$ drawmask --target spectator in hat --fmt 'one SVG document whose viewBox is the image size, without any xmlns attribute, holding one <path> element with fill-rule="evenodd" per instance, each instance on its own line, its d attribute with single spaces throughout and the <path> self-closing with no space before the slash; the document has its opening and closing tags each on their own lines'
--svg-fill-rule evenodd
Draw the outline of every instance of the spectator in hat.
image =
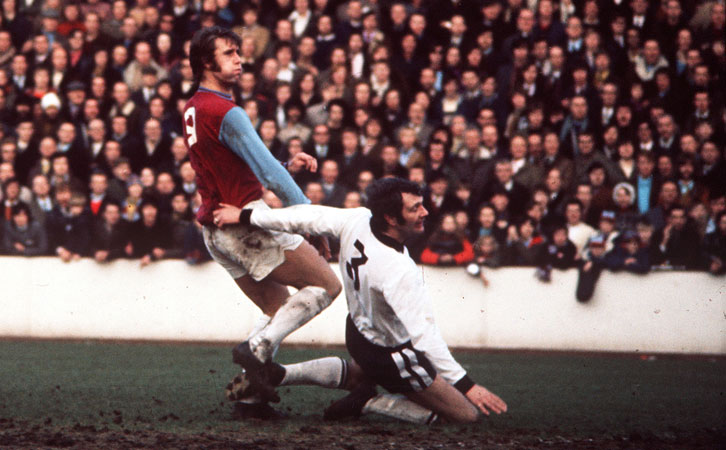
<svg viewBox="0 0 726 450">
<path fill-rule="evenodd" d="M 605 243 L 605 248 L 608 252 L 613 249 L 615 241 L 620 233 L 621 230 L 630 229 L 634 229 L 634 222 L 632 228 L 624 227 L 626 228 L 618 228 L 616 224 L 616 212 L 609 210 L 604 210 L 601 214 L 598 226 L 597 234 L 603 238 Z"/>
<path fill-rule="evenodd" d="M 578 270 L 578 278 L 576 290 L 576 299 L 580 302 L 585 302 L 591 299 L 595 289 L 596 284 L 605 265 L 605 258 L 607 251 L 605 246 L 606 244 L 604 236 L 600 235 L 594 235 L 588 242 L 581 259 Z"/>
<path fill-rule="evenodd" d="M 631 184 L 626 182 L 620 182 L 613 188 L 612 195 L 612 201 L 615 208 L 614 214 L 615 216 L 615 228 L 621 231 L 627 229 L 633 229 L 637 220 L 640 215 L 635 206 L 635 190 Z"/>
<path fill-rule="evenodd" d="M 610 270 L 617 271 L 623 270 L 634 273 L 644 274 L 650 271 L 650 263 L 648 259 L 648 253 L 646 249 L 641 248 L 639 238 L 637 232 L 633 230 L 626 230 L 618 241 L 618 245 L 613 250 L 607 254 L 605 259 L 606 265 Z"/>
<path fill-rule="evenodd" d="M 86 85 L 81 81 L 75 80 L 69 82 L 66 87 L 66 97 L 68 101 L 64 103 L 60 113 L 62 120 L 73 123 L 75 123 L 81 120 L 83 112 L 83 104 L 86 98 Z"/>
<path fill-rule="evenodd" d="M 42 98 L 40 102 L 41 109 L 42 111 L 38 123 L 37 131 L 41 136 L 54 135 L 62 121 L 60 114 L 61 104 L 61 100 L 55 92 L 47 92 Z"/>
</svg>

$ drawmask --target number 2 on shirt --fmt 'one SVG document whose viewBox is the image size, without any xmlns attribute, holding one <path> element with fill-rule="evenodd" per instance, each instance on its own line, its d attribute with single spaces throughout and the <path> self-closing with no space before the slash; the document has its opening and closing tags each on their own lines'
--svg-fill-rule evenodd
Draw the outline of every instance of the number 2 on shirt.
<svg viewBox="0 0 726 450">
<path fill-rule="evenodd" d="M 360 280 L 358 272 L 358 267 L 366 263 L 368 259 L 364 252 L 364 246 L 359 240 L 355 240 L 354 247 L 360 252 L 361 256 L 359 257 L 353 258 L 348 262 L 346 264 L 346 271 L 349 277 L 353 280 L 354 284 L 354 288 L 357 292 L 360 288 Z"/>
</svg>

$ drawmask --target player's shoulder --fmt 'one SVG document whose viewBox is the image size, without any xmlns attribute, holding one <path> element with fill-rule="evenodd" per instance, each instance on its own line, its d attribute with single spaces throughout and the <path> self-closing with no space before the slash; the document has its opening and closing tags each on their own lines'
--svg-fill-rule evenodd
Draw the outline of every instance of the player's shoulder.
<svg viewBox="0 0 726 450">
<path fill-rule="evenodd" d="M 213 92 L 202 90 L 198 90 L 189 100 L 185 106 L 185 110 L 189 108 L 193 107 L 198 111 L 202 111 L 205 115 L 214 116 L 223 116 L 231 109 L 237 106 L 233 101 L 219 94 Z"/>
<path fill-rule="evenodd" d="M 361 223 L 365 223 L 369 222 L 372 215 L 371 211 L 364 207 L 359 207 L 353 208 L 342 209 L 351 219 Z"/>
</svg>

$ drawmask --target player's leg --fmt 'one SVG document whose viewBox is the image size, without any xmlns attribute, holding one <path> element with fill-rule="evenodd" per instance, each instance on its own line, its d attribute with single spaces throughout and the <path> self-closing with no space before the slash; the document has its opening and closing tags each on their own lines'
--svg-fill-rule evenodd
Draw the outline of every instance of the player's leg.
<svg viewBox="0 0 726 450">
<path fill-rule="evenodd" d="M 249 289 L 245 284 L 239 287 L 257 304 L 269 304 L 269 310 L 279 305 L 268 325 L 249 340 L 249 346 L 253 354 L 262 362 L 269 361 L 273 351 L 285 337 L 306 323 L 326 308 L 341 291 L 340 282 L 327 263 L 309 243 L 303 241 L 293 250 L 285 250 L 285 261 L 274 269 L 265 279 L 253 284 L 253 289 Z M 280 286 L 292 286 L 300 290 L 280 303 Z"/>
<path fill-rule="evenodd" d="M 283 365 L 273 362 L 269 364 L 271 368 L 269 383 L 275 386 L 312 385 L 334 389 L 344 389 L 351 390 L 360 384 L 364 379 L 364 375 L 359 367 L 353 362 L 337 357 L 325 357 L 303 362 Z M 247 372 L 237 375 L 227 387 L 227 397 L 231 400 L 239 400 L 247 402 L 261 401 L 259 395 L 251 386 Z"/>
<path fill-rule="evenodd" d="M 235 280 L 235 282 L 245 295 L 257 306 L 258 306 L 264 315 L 271 319 L 279 309 L 285 302 L 290 295 L 288 288 L 270 279 L 265 279 L 258 281 L 254 280 L 250 275 L 246 275 Z M 269 324 L 269 319 L 265 324 L 252 332 L 250 336 L 256 334 L 262 329 Z"/>
<path fill-rule="evenodd" d="M 388 390 L 391 394 L 376 395 L 369 389 L 362 387 L 334 404 L 325 415 L 332 419 L 334 415 L 354 415 L 356 411 L 360 413 L 377 413 L 419 423 L 429 423 L 437 414 L 455 422 L 470 422 L 476 420 L 478 413 L 463 395 L 439 376 L 431 363 L 423 353 L 416 350 L 409 344 L 392 348 L 375 345 L 363 336 L 349 316 L 346 322 L 346 345 L 350 354 L 367 378 Z"/>
</svg>

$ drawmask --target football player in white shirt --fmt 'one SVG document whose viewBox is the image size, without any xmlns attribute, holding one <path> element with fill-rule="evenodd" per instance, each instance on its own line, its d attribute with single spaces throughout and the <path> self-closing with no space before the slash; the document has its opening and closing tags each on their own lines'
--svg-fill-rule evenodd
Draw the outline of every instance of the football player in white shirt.
<svg viewBox="0 0 726 450">
<path fill-rule="evenodd" d="M 407 238 L 423 232 L 424 220 L 428 213 L 423 206 L 421 188 L 413 182 L 389 178 L 376 181 L 367 190 L 367 208 L 341 209 L 310 205 L 300 205 L 276 210 L 244 209 L 224 204 L 213 213 L 219 226 L 241 222 L 272 230 L 333 236 L 340 240 L 340 266 L 350 314 L 346 326 L 346 344 L 352 359 L 349 363 L 333 357 L 284 366 L 268 363 L 270 381 L 279 385 L 310 384 L 353 390 L 350 394 L 326 409 L 324 418 L 335 419 L 369 413 L 379 413 L 418 423 L 429 423 L 440 416 L 451 422 L 472 422 L 477 420 L 480 412 L 484 414 L 505 412 L 508 406 L 498 396 L 471 380 L 452 356 L 434 321 L 431 304 L 425 289 L 422 274 L 402 244 Z M 238 377 L 236 389 L 241 395 L 245 386 L 242 377 Z M 374 385 L 380 385 L 392 394 L 377 395 Z"/>
</svg>

